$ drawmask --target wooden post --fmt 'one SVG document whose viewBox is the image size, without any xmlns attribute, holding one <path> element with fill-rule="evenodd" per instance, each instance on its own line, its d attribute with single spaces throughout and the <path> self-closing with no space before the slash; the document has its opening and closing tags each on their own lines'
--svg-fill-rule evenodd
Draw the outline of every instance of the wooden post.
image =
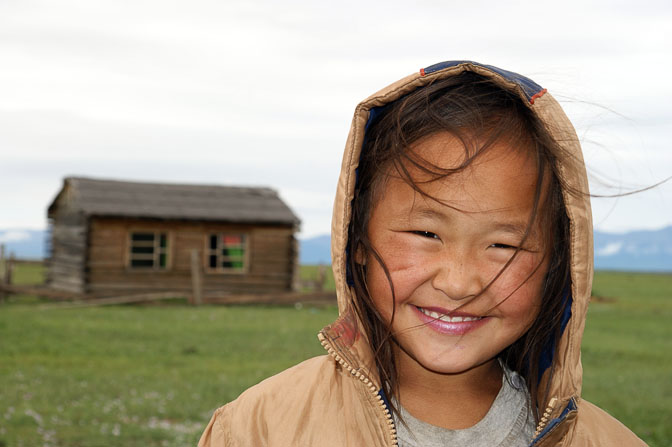
<svg viewBox="0 0 672 447">
<path fill-rule="evenodd" d="M 5 282 L 8 286 L 12 284 L 12 279 L 15 261 L 15 257 L 14 252 L 10 253 L 9 260 L 5 262 L 5 269 L 4 280 Z"/>
<path fill-rule="evenodd" d="M 299 251 L 300 249 L 299 242 L 295 235 L 300 229 L 300 225 L 295 223 L 294 228 L 294 232 L 291 238 L 290 262 L 291 274 L 291 279 L 290 290 L 295 292 L 301 290 L 303 286 L 300 273 L 300 258 Z"/>
<path fill-rule="evenodd" d="M 11 285 L 14 260 L 14 256 L 13 252 L 7 260 L 4 256 L 4 245 L 0 258 L 3 262 L 2 263 L 2 278 L 0 281 L 0 302 L 4 302 L 7 296 L 8 296 L 8 292 L 5 290 Z"/>
<path fill-rule="evenodd" d="M 0 304 L 5 300 L 5 294 L 3 286 L 5 285 L 5 270 L 6 266 L 5 253 L 5 245 L 0 243 Z"/>
<path fill-rule="evenodd" d="M 6 259 L 5 258 L 5 246 L 4 244 L 0 244 L 0 281 L 5 279 L 4 278 L 4 271 Z"/>
<path fill-rule="evenodd" d="M 324 286 L 326 281 L 326 269 L 324 265 L 323 264 L 319 264 L 317 270 L 317 277 L 315 283 L 315 291 L 316 291 L 320 292 L 324 290 Z"/>
<path fill-rule="evenodd" d="M 198 306 L 202 304 L 202 285 L 203 281 L 202 274 L 202 270 L 200 262 L 199 250 L 195 249 L 191 249 L 191 269 L 192 289 L 192 293 L 190 303 L 191 304 Z"/>
</svg>

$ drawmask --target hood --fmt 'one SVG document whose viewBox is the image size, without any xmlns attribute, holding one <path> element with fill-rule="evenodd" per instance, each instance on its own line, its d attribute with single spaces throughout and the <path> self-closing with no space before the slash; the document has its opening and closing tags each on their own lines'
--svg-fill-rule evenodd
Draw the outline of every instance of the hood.
<svg viewBox="0 0 672 447">
<path fill-rule="evenodd" d="M 357 168 L 367 125 L 381 107 L 433 81 L 457 75 L 465 71 L 471 71 L 490 79 L 502 87 L 519 95 L 546 127 L 555 140 L 565 149 L 566 157 L 559 160 L 559 172 L 563 183 L 580 194 L 562 191 L 570 224 L 571 294 L 565 314 L 565 326 L 563 334 L 557 346 L 549 346 L 547 362 L 555 358 L 557 369 L 547 390 L 552 409 L 567 412 L 580 396 L 582 371 L 580 359 L 580 346 L 591 289 L 593 270 L 592 222 L 587 177 L 579 142 L 573 127 L 558 103 L 547 91 L 529 79 L 515 73 L 469 61 L 450 61 L 433 65 L 408 76 L 370 96 L 356 107 L 344 153 L 334 206 L 331 234 L 332 263 L 337 291 L 340 318 L 321 332 L 320 338 L 334 350 L 338 360 L 347 362 L 354 375 L 365 375 L 373 386 L 380 386 L 370 350 L 350 305 L 354 293 L 346 281 L 346 249 Z M 547 387 L 548 373 L 541 376 L 541 390 Z M 539 395 L 541 409 L 546 408 L 550 402 L 542 402 Z"/>
</svg>

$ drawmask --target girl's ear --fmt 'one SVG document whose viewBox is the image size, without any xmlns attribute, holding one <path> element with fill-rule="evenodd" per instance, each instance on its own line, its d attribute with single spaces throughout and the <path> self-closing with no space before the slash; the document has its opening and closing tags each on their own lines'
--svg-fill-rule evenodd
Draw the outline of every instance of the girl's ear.
<svg viewBox="0 0 672 447">
<path fill-rule="evenodd" d="M 364 249 L 361 243 L 357 246 L 354 257 L 355 258 L 355 262 L 360 265 L 366 265 L 366 259 L 367 257 Z"/>
</svg>

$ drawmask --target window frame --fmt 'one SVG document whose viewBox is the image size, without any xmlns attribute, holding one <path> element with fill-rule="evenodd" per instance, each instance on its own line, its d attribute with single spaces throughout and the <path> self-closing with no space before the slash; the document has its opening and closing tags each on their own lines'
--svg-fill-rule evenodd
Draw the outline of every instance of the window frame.
<svg viewBox="0 0 672 447">
<path fill-rule="evenodd" d="M 214 230 L 205 232 L 204 243 L 203 267 L 206 274 L 232 274 L 237 275 L 249 273 L 249 262 L 250 258 L 249 251 L 249 233 L 242 231 L 220 231 Z M 232 236 L 241 236 L 243 239 L 242 247 L 243 253 L 242 257 L 243 267 L 239 269 L 231 267 L 231 268 L 221 267 L 223 261 L 221 251 L 225 247 L 219 246 L 214 249 L 211 248 L 210 241 L 213 235 L 217 235 L 217 240 L 221 242 L 223 236 L 227 235 Z M 217 257 L 217 267 L 214 268 L 210 266 L 210 256 L 214 253 Z"/>
<path fill-rule="evenodd" d="M 172 233 L 166 230 L 144 229 L 133 228 L 128 230 L 127 244 L 126 257 L 127 255 L 126 269 L 131 272 L 166 272 L 172 270 Z M 133 253 L 133 248 L 139 246 L 151 246 L 154 250 L 151 256 L 153 262 L 153 266 L 133 266 L 133 261 L 138 259 L 138 254 L 142 260 L 144 254 Z M 137 241 L 133 241 L 134 234 L 151 234 L 155 235 L 152 245 L 136 245 Z M 165 236 L 166 247 L 161 247 L 161 235 Z M 165 266 L 161 266 L 161 254 L 165 255 Z M 150 259 L 148 253 L 144 259 Z"/>
</svg>

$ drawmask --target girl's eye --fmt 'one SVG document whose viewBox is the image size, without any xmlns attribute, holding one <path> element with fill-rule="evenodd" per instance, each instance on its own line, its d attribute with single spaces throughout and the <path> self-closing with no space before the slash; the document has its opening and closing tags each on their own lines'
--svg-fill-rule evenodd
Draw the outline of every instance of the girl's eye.
<svg viewBox="0 0 672 447">
<path fill-rule="evenodd" d="M 423 237 L 435 239 L 438 239 L 438 235 L 437 235 L 434 233 L 426 231 L 411 231 L 411 233 L 422 236 Z"/>
<path fill-rule="evenodd" d="M 490 247 L 494 248 L 507 249 L 514 249 L 514 251 L 517 247 L 511 245 L 500 243 L 494 243 L 496 244 L 492 244 Z"/>
</svg>

